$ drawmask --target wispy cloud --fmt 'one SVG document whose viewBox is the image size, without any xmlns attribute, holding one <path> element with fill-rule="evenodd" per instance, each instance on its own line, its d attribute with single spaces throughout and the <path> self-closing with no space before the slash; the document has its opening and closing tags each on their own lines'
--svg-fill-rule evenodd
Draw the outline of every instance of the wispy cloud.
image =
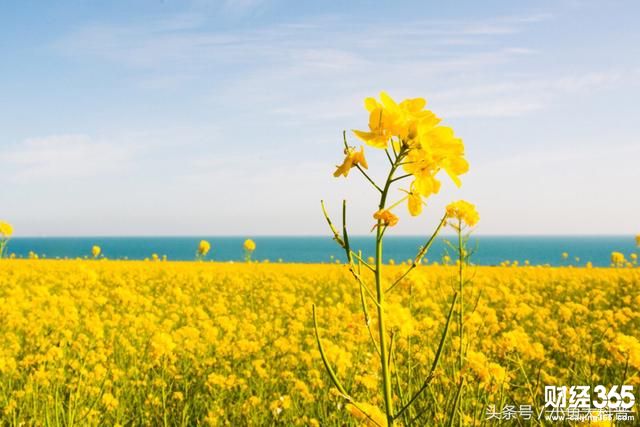
<svg viewBox="0 0 640 427">
<path fill-rule="evenodd" d="M 381 57 L 390 62 L 395 56 L 409 58 L 442 55 L 446 52 L 434 48 L 441 41 L 455 37 L 459 39 L 476 42 L 484 37 L 484 42 L 523 30 L 529 23 L 528 19 L 514 18 L 495 19 L 484 22 L 452 21 L 423 21 L 405 22 L 402 26 L 391 28 L 381 28 L 375 24 L 354 26 L 338 18 L 328 18 L 291 24 L 283 24 L 236 31 L 219 31 L 203 25 L 205 21 L 189 15 L 171 20 L 163 20 L 135 25 L 92 25 L 77 29 L 55 43 L 54 47 L 59 51 L 71 55 L 90 55 L 112 61 L 118 61 L 128 66 L 145 68 L 178 65 L 199 67 L 208 64 L 241 63 L 262 63 L 266 60 L 277 62 L 297 62 L 299 53 L 330 48 L 333 52 L 342 51 L 345 57 L 360 56 L 374 60 Z"/>
<path fill-rule="evenodd" d="M 206 25 L 206 20 L 191 15 L 136 25 L 92 25 L 76 29 L 53 45 L 56 51 L 78 58 L 89 57 L 111 62 L 137 70 L 139 86 L 152 90 L 173 89 L 191 84 L 201 87 L 205 81 L 212 93 L 211 100 L 233 110 L 237 99 L 251 99 L 255 105 L 265 107 L 268 114 L 296 116 L 296 120 L 325 120 L 328 116 L 334 119 L 351 117 L 339 106 L 384 88 L 403 96 L 407 92 L 434 93 L 445 79 L 445 86 L 469 86 L 468 76 L 514 62 L 523 57 L 537 54 L 536 50 L 524 45 L 513 44 L 506 37 L 528 30 L 531 26 L 553 18 L 545 13 L 478 20 L 418 20 L 406 22 L 401 26 L 381 27 L 374 23 L 349 25 L 342 18 L 334 16 L 233 31 L 220 31 Z M 538 99 L 522 103 L 517 95 L 510 97 L 503 93 L 506 98 L 487 109 L 485 103 L 455 106 L 454 113 L 459 116 L 471 115 L 504 116 L 518 115 L 541 107 L 545 101 Z M 336 108 L 326 109 L 332 103 Z"/>
<path fill-rule="evenodd" d="M 512 36 L 554 18 L 551 14 L 537 13 L 528 15 L 500 17 L 482 20 L 418 20 L 389 28 L 380 28 L 373 23 L 347 26 L 339 16 L 232 31 L 220 31 L 207 26 L 203 15 L 191 14 L 134 25 L 92 25 L 76 29 L 53 45 L 57 51 L 77 58 L 92 57 L 138 70 L 138 85 L 149 90 L 177 89 L 191 84 L 210 87 L 212 101 L 232 110 L 246 107 L 237 103 L 237 99 L 251 99 L 254 104 L 279 117 L 286 116 L 297 122 L 345 119 L 353 116 L 352 102 L 383 88 L 402 96 L 417 93 L 427 93 L 451 117 L 513 117 L 542 109 L 564 94 L 617 84 L 629 80 L 629 70 L 589 70 L 569 75 L 530 72 L 509 77 L 488 73 L 493 69 L 503 69 L 542 53 L 535 47 L 514 43 Z M 227 2 L 226 7 L 239 9 L 257 7 L 261 2 L 257 0 Z M 481 81 L 475 75 L 486 75 Z"/>
</svg>

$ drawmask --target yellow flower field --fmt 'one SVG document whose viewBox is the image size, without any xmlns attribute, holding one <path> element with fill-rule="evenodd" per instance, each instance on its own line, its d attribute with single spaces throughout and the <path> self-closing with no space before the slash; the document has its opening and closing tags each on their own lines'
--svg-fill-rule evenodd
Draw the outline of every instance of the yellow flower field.
<svg viewBox="0 0 640 427">
<path fill-rule="evenodd" d="M 333 390 L 317 349 L 311 314 L 312 302 L 317 306 L 320 336 L 334 369 L 354 398 L 373 416 L 383 408 L 378 373 L 379 356 L 373 352 L 361 309 L 359 288 L 344 265 L 300 265 L 93 261 L 0 260 L 0 416 L 3 425 L 359 425 L 374 425 Z M 468 267 L 465 291 L 465 389 L 462 407 L 465 425 L 482 425 L 488 404 L 543 405 L 545 385 L 600 384 L 629 384 L 640 387 L 640 268 Z M 402 388 L 394 396 L 411 396 L 421 385 L 430 370 L 456 285 L 456 267 L 419 267 L 388 294 L 386 301 L 387 327 L 394 335 L 392 373 Z M 453 321 L 440 364 L 427 392 L 398 420 L 401 425 L 416 417 L 418 425 L 442 425 L 453 408 L 456 390 L 457 327 Z M 383 279 L 390 283 L 404 270 L 399 266 L 386 268 Z"/>
</svg>

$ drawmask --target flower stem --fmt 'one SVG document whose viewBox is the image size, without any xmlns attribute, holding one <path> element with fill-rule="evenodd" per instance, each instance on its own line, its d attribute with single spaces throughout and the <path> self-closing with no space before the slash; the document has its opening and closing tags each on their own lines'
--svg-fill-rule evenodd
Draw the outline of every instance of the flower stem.
<svg viewBox="0 0 640 427">
<path fill-rule="evenodd" d="M 464 322 L 463 315 L 464 317 L 463 293 L 464 275 L 463 277 L 464 270 L 463 266 L 464 262 L 464 251 L 462 235 L 462 220 L 459 220 L 457 229 L 458 239 L 458 249 L 459 271 L 458 270 L 459 287 L 458 291 L 459 295 L 459 362 L 460 386 L 458 393 L 457 404 L 458 408 L 459 426 L 462 427 L 463 421 L 462 407 L 463 383 L 462 377 L 463 373 L 463 369 L 464 351 L 463 347 L 464 329 Z"/>
<path fill-rule="evenodd" d="M 378 220 L 377 225 L 375 267 L 375 276 L 377 303 L 379 346 L 380 344 L 380 357 L 383 381 L 383 392 L 388 426 L 392 426 L 394 421 L 392 386 L 392 380 L 388 361 L 384 304 L 384 296 L 385 292 L 383 286 L 382 274 L 383 254 L 383 237 L 385 228 L 382 220 Z M 393 180 L 393 176 L 400 162 L 404 156 L 404 150 L 401 150 L 396 156 L 395 161 L 392 165 L 380 198 L 379 209 L 385 209 L 386 201 L 389 190 Z"/>
<path fill-rule="evenodd" d="M 377 185 L 361 167 L 360 165 L 356 165 L 356 167 L 362 174 L 375 188 L 377 190 L 382 193 L 383 190 Z"/>
<path fill-rule="evenodd" d="M 389 426 L 393 426 L 393 400 L 391 392 L 391 376 L 389 370 L 387 351 L 386 336 L 384 305 L 384 291 L 382 285 L 382 280 L 381 273 L 383 250 L 382 237 L 382 221 L 378 220 L 376 244 L 376 262 L 375 277 L 377 297 L 378 324 L 379 328 L 380 358 L 382 370 L 383 384 L 383 390 L 385 406 L 385 410 Z M 386 196 L 386 191 L 383 195 Z"/>
</svg>

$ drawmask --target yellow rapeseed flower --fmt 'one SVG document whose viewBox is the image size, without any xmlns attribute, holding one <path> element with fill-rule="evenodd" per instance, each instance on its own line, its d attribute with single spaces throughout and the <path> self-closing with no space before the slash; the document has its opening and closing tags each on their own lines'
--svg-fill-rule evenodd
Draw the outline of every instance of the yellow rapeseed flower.
<svg viewBox="0 0 640 427">
<path fill-rule="evenodd" d="M 377 407 L 368 403 L 358 402 L 356 406 L 350 403 L 346 405 L 346 409 L 351 415 L 362 423 L 361 425 L 368 427 L 384 427 L 388 425 L 386 417 L 382 411 Z"/>
<path fill-rule="evenodd" d="M 380 92 L 380 102 L 373 98 L 365 98 L 365 107 L 369 113 L 369 131 L 353 130 L 354 134 L 372 147 L 386 149 L 390 140 L 394 137 L 409 143 L 415 139 L 419 132 L 419 127 L 435 127 L 440 121 L 433 112 L 424 109 L 426 102 L 423 98 L 406 99 L 398 104 L 386 92 Z"/>
<path fill-rule="evenodd" d="M 365 169 L 368 169 L 368 165 L 366 159 L 364 155 L 364 149 L 361 145 L 360 151 L 356 151 L 350 147 L 345 149 L 345 158 L 342 164 L 337 166 L 337 168 L 333 175 L 336 177 L 342 176 L 347 177 L 351 168 L 358 166 L 360 166 Z"/>
<path fill-rule="evenodd" d="M 613 357 L 621 363 L 626 364 L 633 368 L 640 369 L 640 341 L 635 337 L 619 333 L 618 333 L 610 345 L 610 347 Z"/>
<path fill-rule="evenodd" d="M 108 393 L 104 393 L 101 400 L 106 409 L 110 411 L 114 410 L 118 407 L 119 403 L 117 399 L 113 396 L 113 394 L 106 392 Z"/>
<path fill-rule="evenodd" d="M 243 245 L 244 250 L 249 252 L 253 252 L 256 248 L 256 246 L 255 242 L 251 239 L 246 239 Z"/>
<path fill-rule="evenodd" d="M 198 254 L 202 256 L 205 256 L 209 252 L 211 247 L 209 242 L 205 240 L 201 240 L 198 247 Z"/>
<path fill-rule="evenodd" d="M 440 188 L 440 181 L 435 177 L 441 170 L 445 171 L 458 187 L 461 183 L 459 176 L 469 171 L 469 166 L 464 156 L 464 145 L 461 139 L 456 137 L 452 129 L 444 126 L 437 126 L 418 133 L 416 148 L 410 150 L 403 168 L 415 178 L 414 183 L 416 191 L 425 197 L 438 193 Z"/>
<path fill-rule="evenodd" d="M 464 156 L 464 145 L 461 139 L 456 136 L 451 128 L 439 125 L 440 119 L 431 111 L 425 109 L 426 101 L 421 98 L 407 99 L 397 104 L 386 92 L 381 92 L 378 100 L 371 98 L 365 98 L 365 107 L 369 113 L 369 131 L 354 130 L 355 135 L 372 147 L 387 150 L 390 143 L 394 154 L 386 153 L 394 168 L 402 165 L 406 174 L 393 178 L 393 172 L 389 177 L 390 182 L 406 178 L 413 178 L 408 195 L 399 202 L 378 212 L 373 216 L 387 226 L 394 226 L 398 218 L 389 211 L 406 198 L 409 212 L 412 216 L 419 216 L 423 209 L 423 199 L 439 192 L 441 184 L 437 176 L 443 169 L 458 187 L 462 185 L 459 176 L 468 171 L 469 166 Z M 358 166 L 367 169 L 363 146 L 358 153 L 351 147 L 346 147 L 344 162 L 335 169 L 334 176 L 347 176 L 352 167 Z M 366 173 L 365 177 L 381 192 L 385 193 Z"/>
<path fill-rule="evenodd" d="M 400 219 L 389 210 L 387 209 L 383 209 L 379 210 L 373 214 L 374 219 L 379 220 L 383 226 L 387 226 L 391 227 L 396 225 Z"/>
<path fill-rule="evenodd" d="M 163 332 L 159 332 L 154 335 L 151 339 L 150 344 L 152 355 L 157 358 L 160 358 L 164 356 L 170 355 L 176 347 L 176 345 L 172 338 L 169 334 Z"/>
<path fill-rule="evenodd" d="M 440 182 L 435 176 L 443 169 L 459 187 L 461 183 L 459 176 L 467 172 L 469 167 L 464 157 L 464 145 L 461 139 L 456 137 L 451 128 L 438 125 L 440 120 L 433 112 L 424 109 L 426 102 L 423 98 L 406 99 L 398 104 L 387 93 L 381 92 L 379 102 L 373 98 L 366 98 L 365 106 L 369 113 L 369 131 L 353 130 L 356 136 L 374 148 L 387 149 L 391 140 L 395 149 L 405 148 L 406 161 L 402 163 L 404 170 L 414 177 L 415 191 L 426 198 L 440 190 Z M 348 152 L 346 160 L 335 172 L 336 176 L 347 174 L 352 165 Z"/>
<path fill-rule="evenodd" d="M 626 260 L 625 257 L 623 253 L 615 251 L 611 253 L 611 263 L 615 266 L 623 266 Z"/>
<path fill-rule="evenodd" d="M 449 204 L 446 208 L 446 214 L 448 218 L 452 219 L 456 219 L 466 224 L 471 227 L 475 226 L 479 220 L 479 215 L 474 205 L 464 200 L 460 200 Z"/>
<path fill-rule="evenodd" d="M 13 229 L 12 225 L 7 222 L 3 221 L 0 221 L 0 238 L 7 238 L 11 237 L 13 233 Z"/>
<path fill-rule="evenodd" d="M 423 203 L 422 198 L 419 193 L 414 190 L 414 186 L 412 184 L 411 190 L 408 194 L 408 207 L 409 213 L 413 216 L 418 216 L 421 214 L 423 207 Z"/>
<path fill-rule="evenodd" d="M 93 257 L 96 258 L 101 254 L 101 250 L 100 246 L 94 245 L 92 248 L 91 252 Z"/>
<path fill-rule="evenodd" d="M 636 244 L 639 248 L 640 246 L 640 234 L 637 234 L 635 237 Z"/>
</svg>

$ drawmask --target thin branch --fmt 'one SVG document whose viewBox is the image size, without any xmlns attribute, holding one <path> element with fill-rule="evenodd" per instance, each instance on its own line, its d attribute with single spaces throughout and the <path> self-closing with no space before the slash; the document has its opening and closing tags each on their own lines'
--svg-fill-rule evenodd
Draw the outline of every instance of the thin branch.
<svg viewBox="0 0 640 427">
<path fill-rule="evenodd" d="M 350 245 L 349 240 L 346 222 L 346 200 L 343 200 L 342 219 L 343 227 L 343 233 L 342 237 L 343 247 L 345 250 L 349 266 L 349 270 L 360 285 L 360 286 L 364 288 L 373 300 L 377 303 L 377 300 L 372 292 L 366 285 L 362 279 L 360 275 L 355 269 L 355 265 L 353 261 L 353 256 L 355 253 L 350 249 Z M 334 232 L 337 234 L 337 231 Z"/>
<path fill-rule="evenodd" d="M 348 235 L 346 223 L 346 200 L 343 200 L 342 209 L 342 226 L 343 232 L 342 239 L 344 243 L 344 247 L 347 257 L 349 264 L 353 264 L 352 258 Z"/>
<path fill-rule="evenodd" d="M 412 270 L 416 268 L 418 264 L 421 260 L 426 254 L 446 220 L 446 214 L 441 220 L 438 226 L 427 242 L 419 252 L 414 260 L 412 264 L 403 275 L 396 280 L 385 292 L 388 292 L 395 288 Z"/>
<path fill-rule="evenodd" d="M 390 367 L 391 365 L 391 360 L 394 342 L 395 336 L 396 335 L 392 332 L 390 336 L 389 353 L 387 362 L 387 366 Z"/>
<path fill-rule="evenodd" d="M 315 304 L 312 304 L 312 310 L 313 322 L 316 338 L 317 343 L 321 356 L 322 360 L 329 375 L 333 383 L 343 396 L 349 400 L 353 400 L 346 391 L 338 379 L 335 373 L 329 363 L 320 338 L 317 324 L 316 309 Z"/>
<path fill-rule="evenodd" d="M 415 422 L 423 415 L 424 415 L 429 408 L 429 406 L 427 406 L 421 410 L 415 417 L 411 419 L 407 425 L 407 426 L 411 426 Z"/>
<path fill-rule="evenodd" d="M 360 165 L 356 165 L 356 167 L 371 184 L 381 193 L 382 193 L 382 189 L 375 183 L 361 167 Z"/>
<path fill-rule="evenodd" d="M 318 330 L 316 313 L 315 304 L 312 304 L 312 313 L 315 333 L 318 346 L 321 356 L 322 360 L 329 375 L 333 383 L 342 395 L 348 402 L 354 406 L 360 411 L 368 418 L 377 425 L 381 427 L 379 423 L 374 419 L 365 411 L 361 408 L 358 404 L 346 391 L 346 390 L 339 381 L 335 373 L 329 363 L 325 352 L 320 339 Z"/>
<path fill-rule="evenodd" d="M 343 248 L 345 248 L 345 243 L 339 235 L 337 230 L 333 224 L 326 210 L 323 199 L 322 201 L 321 199 L 321 205 L 323 213 L 328 224 L 334 236 L 334 240 Z"/>
<path fill-rule="evenodd" d="M 376 306 L 380 306 L 375 295 L 364 282 L 361 276 L 356 272 L 354 267 L 352 263 L 349 268 L 350 271 L 361 287 L 365 290 Z"/>
<path fill-rule="evenodd" d="M 375 268 L 365 261 L 362 258 L 360 254 L 356 254 L 353 250 L 351 252 L 352 256 L 366 267 L 372 271 L 372 272 L 375 271 Z"/>
<path fill-rule="evenodd" d="M 455 293 L 453 299 L 447 318 L 444 330 L 430 371 L 422 386 L 413 396 L 406 405 L 405 404 L 394 417 L 395 419 L 401 416 L 422 393 L 428 387 L 434 376 L 440 360 L 448 332 L 451 320 L 458 296 L 458 293 Z"/>
<path fill-rule="evenodd" d="M 411 174 L 406 174 L 395 178 L 391 180 L 391 182 L 395 182 L 411 176 L 413 175 Z"/>
<path fill-rule="evenodd" d="M 370 319 L 367 307 L 366 301 L 366 297 L 364 293 L 364 288 L 361 283 L 360 290 L 361 302 L 365 319 L 365 324 L 369 333 L 372 343 L 378 354 L 380 355 L 381 351 L 378 344 L 375 340 L 370 324 Z"/>
<path fill-rule="evenodd" d="M 455 418 L 455 413 L 457 408 L 458 400 L 459 400 L 462 389 L 464 383 L 464 379 L 461 379 L 453 404 L 453 408 L 452 409 L 448 426 L 451 427 Z"/>
<path fill-rule="evenodd" d="M 390 154 L 389 153 L 388 148 L 385 148 L 385 153 L 391 166 L 395 165 L 394 164 L 393 160 L 392 159 Z"/>
<path fill-rule="evenodd" d="M 404 394 L 402 390 L 402 388 L 400 384 L 400 380 L 395 353 L 395 348 L 394 350 L 391 346 L 390 349 L 391 355 L 393 362 L 394 366 L 394 370 L 396 382 L 396 386 L 400 403 L 400 405 L 404 406 Z M 408 417 L 406 413 L 404 416 L 405 421 L 405 425 L 407 425 Z"/>
</svg>

